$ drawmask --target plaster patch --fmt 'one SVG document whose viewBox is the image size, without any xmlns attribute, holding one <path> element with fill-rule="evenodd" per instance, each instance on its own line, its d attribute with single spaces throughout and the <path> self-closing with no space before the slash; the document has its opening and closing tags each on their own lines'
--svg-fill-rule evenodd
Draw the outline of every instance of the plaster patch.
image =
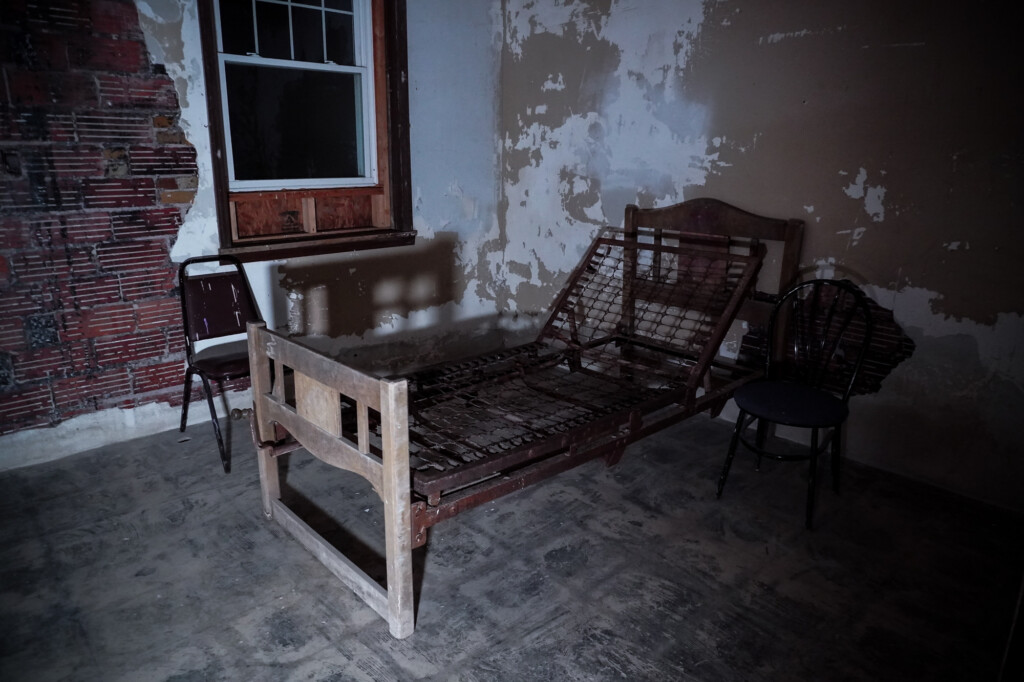
<svg viewBox="0 0 1024 682">
<path fill-rule="evenodd" d="M 596 11 L 586 3 L 569 1 L 561 4 L 544 3 L 542 7 L 538 7 L 532 2 L 526 2 L 519 5 L 511 3 L 505 14 L 506 45 L 511 54 L 518 59 L 523 56 L 523 42 L 533 35 L 548 33 L 558 36 L 563 36 L 570 31 L 581 37 L 590 34 L 600 34 L 605 18 L 602 13 Z"/>
<path fill-rule="evenodd" d="M 813 31 L 806 29 L 788 32 L 778 32 L 758 39 L 758 44 L 761 45 L 778 43 L 785 40 L 805 38 L 811 36 L 826 36 L 841 32 L 845 30 L 845 26 L 840 26 L 833 29 L 826 29 Z"/>
<path fill-rule="evenodd" d="M 884 200 L 886 189 L 879 185 L 867 185 L 867 172 L 865 168 L 860 168 L 856 179 L 844 189 L 844 193 L 848 196 L 855 199 L 864 199 L 864 209 L 874 222 L 883 222 L 885 214 Z M 842 171 L 840 175 L 846 175 Z"/>
<path fill-rule="evenodd" d="M 898 290 L 885 289 L 871 285 L 864 285 L 865 292 L 880 304 L 893 310 L 895 318 L 901 325 L 919 328 L 925 336 L 934 337 L 968 335 L 977 341 L 980 361 L 987 370 L 1014 381 L 1019 387 L 1024 381 L 1024 317 L 1016 313 L 998 313 L 994 325 L 985 325 L 969 320 L 936 313 L 943 297 L 940 293 L 916 287 L 905 287 Z"/>
<path fill-rule="evenodd" d="M 186 138 L 196 148 L 196 161 L 198 168 L 198 184 L 192 205 L 186 213 L 170 255 L 173 262 L 180 262 L 190 257 L 217 253 L 220 245 L 216 217 L 211 149 L 206 101 L 197 3 L 187 0 L 136 0 L 140 23 L 150 57 L 162 59 L 168 75 L 174 82 L 181 110 L 179 124 Z"/>
<path fill-rule="evenodd" d="M 563 76 L 560 72 L 557 76 L 557 80 L 554 80 L 552 76 L 549 76 L 548 80 L 542 85 L 541 90 L 544 91 L 562 91 L 566 88 Z"/>
<path fill-rule="evenodd" d="M 785 39 L 802 38 L 821 32 L 812 32 L 809 30 L 805 29 L 799 31 L 783 33 L 775 33 L 759 39 L 758 44 L 767 44 L 777 43 Z"/>
<path fill-rule="evenodd" d="M 833 279 L 836 275 L 836 259 L 832 257 L 821 259 L 816 259 L 815 264 L 814 277 L 822 279 Z"/>
</svg>

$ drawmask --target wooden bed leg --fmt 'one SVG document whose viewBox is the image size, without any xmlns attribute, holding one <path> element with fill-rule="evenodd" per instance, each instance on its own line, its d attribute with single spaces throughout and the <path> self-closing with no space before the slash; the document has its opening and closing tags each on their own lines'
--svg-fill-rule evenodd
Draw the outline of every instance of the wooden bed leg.
<svg viewBox="0 0 1024 682">
<path fill-rule="evenodd" d="M 411 542 L 412 522 L 407 416 L 407 382 L 386 382 L 381 383 L 381 408 L 383 467 L 382 497 L 384 505 L 387 578 L 387 618 L 391 634 L 397 638 L 404 638 L 412 634 L 414 627 L 414 603 Z"/>
<path fill-rule="evenodd" d="M 273 517 L 273 501 L 281 499 L 278 461 L 273 455 L 273 446 L 262 446 L 257 449 L 258 470 L 260 480 L 262 501 L 264 514 L 268 519 Z"/>
</svg>

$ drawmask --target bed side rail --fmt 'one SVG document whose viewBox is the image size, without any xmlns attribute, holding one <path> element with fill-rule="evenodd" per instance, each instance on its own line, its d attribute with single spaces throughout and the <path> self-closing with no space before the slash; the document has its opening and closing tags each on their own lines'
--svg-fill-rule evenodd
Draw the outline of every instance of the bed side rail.
<svg viewBox="0 0 1024 682">
<path fill-rule="evenodd" d="M 413 603 L 407 389 L 406 381 L 380 380 L 352 369 L 320 353 L 269 330 L 262 322 L 248 324 L 248 341 L 254 405 L 253 418 L 265 515 L 275 519 L 386 621 L 393 636 L 401 639 L 413 633 Z M 298 444 L 329 465 L 352 472 L 366 479 L 384 502 L 387 579 L 387 589 L 379 585 L 289 509 L 281 499 L 277 455 L 296 448 L 278 446 L 276 425 L 281 425 Z M 342 404 L 355 404 L 356 418 L 355 440 L 342 429 Z M 378 413 L 381 432 L 379 448 L 370 441 L 370 409 Z M 289 373 L 294 378 L 291 387 L 284 381 Z"/>
</svg>

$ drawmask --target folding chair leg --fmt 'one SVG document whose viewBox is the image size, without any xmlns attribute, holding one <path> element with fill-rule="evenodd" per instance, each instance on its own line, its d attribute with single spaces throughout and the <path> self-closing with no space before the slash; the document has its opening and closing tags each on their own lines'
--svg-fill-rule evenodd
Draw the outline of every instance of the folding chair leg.
<svg viewBox="0 0 1024 682">
<path fill-rule="evenodd" d="M 215 434 L 219 450 L 220 456 L 225 473 L 230 473 L 230 458 L 226 450 L 216 411 L 210 383 L 208 378 L 202 374 L 200 375 L 206 395 L 211 415 L 211 420 Z"/>
<path fill-rule="evenodd" d="M 180 432 L 184 432 L 186 428 L 192 383 L 193 375 L 191 368 L 188 368 L 186 372 L 184 383 L 184 390 L 182 408 L 181 419 L 179 429 Z"/>
<path fill-rule="evenodd" d="M 808 488 L 806 511 L 806 529 L 812 529 L 813 523 L 813 515 L 815 499 L 816 480 L 818 453 L 818 444 L 819 430 L 813 427 L 811 439 L 811 453 L 809 469 Z"/>
<path fill-rule="evenodd" d="M 717 492 L 716 497 L 720 499 L 722 495 L 725 483 L 730 470 L 744 425 L 746 414 L 743 410 L 740 410 L 737 419 L 733 434 L 728 451 L 718 483 Z"/>
</svg>

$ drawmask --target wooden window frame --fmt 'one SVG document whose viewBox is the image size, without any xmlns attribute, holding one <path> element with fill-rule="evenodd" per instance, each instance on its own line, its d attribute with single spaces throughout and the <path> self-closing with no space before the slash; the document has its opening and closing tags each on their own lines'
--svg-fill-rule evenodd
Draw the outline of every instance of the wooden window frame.
<svg viewBox="0 0 1024 682">
<path fill-rule="evenodd" d="M 247 262 L 413 244 L 416 234 L 413 229 L 409 153 L 409 123 L 406 30 L 406 0 L 371 0 L 374 48 L 375 110 L 376 114 L 378 181 L 375 186 L 233 192 L 229 187 L 214 12 L 214 0 L 200 0 L 199 9 L 213 169 L 213 180 L 221 253 L 233 255 Z M 239 236 L 239 225 L 261 220 L 282 220 L 276 231 L 254 236 Z M 318 228 L 325 214 L 332 213 L 335 224 L 325 231 Z"/>
</svg>

